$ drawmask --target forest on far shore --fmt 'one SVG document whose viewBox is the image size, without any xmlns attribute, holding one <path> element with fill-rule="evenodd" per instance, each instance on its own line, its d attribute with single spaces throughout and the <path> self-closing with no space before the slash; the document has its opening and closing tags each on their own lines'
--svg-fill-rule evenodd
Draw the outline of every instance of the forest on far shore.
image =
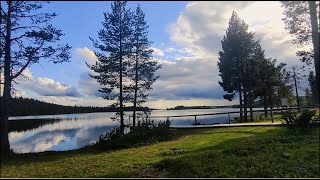
<svg viewBox="0 0 320 180">
<path fill-rule="evenodd" d="M 11 100 L 10 107 L 9 116 L 20 116 L 41 115 L 45 115 L 66 114 L 82 113 L 103 112 L 115 112 L 119 110 L 115 107 L 108 106 L 106 107 L 82 106 L 67 106 L 54 104 L 41 101 L 35 99 L 18 97 L 19 98 L 12 98 Z M 145 107 L 140 107 L 136 109 L 139 111 L 141 110 L 149 110 L 149 108 Z M 134 109 L 131 107 L 124 107 L 125 112 L 126 111 L 131 111 Z M 1 100 L 2 96 L 1 98 L 0 96 L 0 102 Z"/>
</svg>

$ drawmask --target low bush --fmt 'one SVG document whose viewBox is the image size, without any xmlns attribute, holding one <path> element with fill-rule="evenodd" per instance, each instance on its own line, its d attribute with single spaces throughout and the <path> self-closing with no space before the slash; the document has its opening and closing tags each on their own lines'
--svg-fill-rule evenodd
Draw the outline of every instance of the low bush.
<svg viewBox="0 0 320 180">
<path fill-rule="evenodd" d="M 300 112 L 300 113 L 296 111 L 292 111 L 292 110 L 282 112 L 282 118 L 284 123 L 291 129 L 303 129 L 305 130 L 314 127 L 318 124 L 320 117 L 320 116 L 316 114 L 316 111 L 312 110 L 305 109 Z"/>
<path fill-rule="evenodd" d="M 174 129 L 169 128 L 170 124 L 170 121 L 160 122 L 158 123 L 158 127 L 155 127 L 152 120 L 151 122 L 143 121 L 142 123 L 138 122 L 137 126 L 132 128 L 132 129 L 128 134 L 121 135 L 119 127 L 115 129 L 110 132 L 104 135 L 100 136 L 99 140 L 93 145 L 93 147 L 104 150 L 109 149 L 118 149 L 127 148 L 131 147 L 144 145 L 172 139 L 176 134 Z"/>
</svg>

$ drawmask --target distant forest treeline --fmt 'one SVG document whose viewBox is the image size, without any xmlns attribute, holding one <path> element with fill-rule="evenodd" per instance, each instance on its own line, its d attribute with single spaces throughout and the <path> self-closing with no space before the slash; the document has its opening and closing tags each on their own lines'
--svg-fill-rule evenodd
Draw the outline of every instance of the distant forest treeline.
<svg viewBox="0 0 320 180">
<path fill-rule="evenodd" d="M 180 105 L 173 108 L 167 108 L 167 110 L 178 110 L 195 109 L 207 109 L 224 108 L 239 108 L 240 106 L 238 103 L 237 105 L 233 105 L 215 106 L 186 106 Z M 310 104 L 310 102 L 308 102 L 308 100 L 306 96 L 299 96 L 299 99 L 301 103 L 302 104 L 300 105 L 305 107 L 314 105 L 315 104 Z M 261 99 L 259 99 L 255 101 L 252 106 L 254 108 L 262 108 L 263 106 L 263 100 Z M 281 103 L 277 101 L 275 101 L 274 104 L 274 106 L 278 108 L 281 107 Z M 289 105 L 291 106 L 296 106 L 296 104 L 294 103 L 292 104 Z"/>
<path fill-rule="evenodd" d="M 18 97 L 20 98 L 12 98 L 11 100 L 10 107 L 9 116 L 15 116 L 44 115 L 65 114 L 81 113 L 102 112 L 114 112 L 118 111 L 117 108 L 111 107 L 104 107 L 82 106 L 67 106 L 59 105 L 51 103 L 48 103 L 34 99 L 26 98 Z M 145 107 L 137 107 L 137 110 L 140 111 L 145 110 L 149 110 L 149 108 Z M 126 111 L 132 111 L 133 107 L 124 107 L 125 112 Z M 0 97 L 0 101 L 1 99 L 3 97 Z"/>
<path fill-rule="evenodd" d="M 178 110 L 193 109 L 207 109 L 222 108 L 239 108 L 239 105 L 219 106 L 186 106 L 180 105 L 178 106 L 177 106 L 173 108 L 167 108 L 167 110 Z"/>
</svg>

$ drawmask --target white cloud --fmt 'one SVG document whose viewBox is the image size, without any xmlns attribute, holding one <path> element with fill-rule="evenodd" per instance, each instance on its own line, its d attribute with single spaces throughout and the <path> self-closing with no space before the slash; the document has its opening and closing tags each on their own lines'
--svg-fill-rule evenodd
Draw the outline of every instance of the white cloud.
<svg viewBox="0 0 320 180">
<path fill-rule="evenodd" d="M 83 57 L 87 60 L 88 60 L 89 65 L 90 64 L 93 64 L 98 61 L 98 60 L 94 52 L 86 47 L 82 48 L 76 48 L 75 52 L 76 50 L 76 54 L 77 53 Z"/>
<path fill-rule="evenodd" d="M 213 54 L 217 54 L 221 47 L 221 41 L 228 25 L 228 22 L 233 10 L 235 10 L 241 18 L 249 25 L 249 29 L 255 32 L 257 38 L 261 38 L 261 44 L 266 50 L 266 56 L 276 58 L 283 62 L 292 63 L 298 63 L 298 59 L 294 53 L 299 49 L 290 42 L 292 38 L 284 28 L 284 24 L 282 20 L 282 9 L 279 2 L 220 2 L 216 1 L 214 2 L 192 2 L 188 4 L 177 20 L 175 24 L 171 25 L 169 29 L 171 40 L 183 46 L 192 50 L 194 54 L 201 55 L 204 57 Z"/>
<path fill-rule="evenodd" d="M 27 67 L 22 73 L 22 75 L 29 79 L 33 78 L 33 76 L 29 69 Z"/>
<path fill-rule="evenodd" d="M 294 53 L 299 49 L 291 43 L 291 36 L 284 28 L 284 24 L 281 20 L 283 16 L 279 2 L 216 2 L 190 2 L 179 16 L 176 22 L 169 27 L 169 34 L 172 41 L 183 48 L 176 50 L 178 52 L 185 53 L 185 55 L 177 55 L 174 59 L 179 60 L 174 64 L 165 64 L 159 72 L 160 76 L 159 80 L 154 84 L 154 91 L 150 94 L 159 98 L 175 99 L 202 98 L 221 98 L 224 93 L 218 82 L 220 79 L 217 65 L 218 59 L 218 51 L 221 50 L 221 42 L 233 10 L 235 10 L 242 19 L 249 25 L 249 30 L 256 32 L 256 37 L 261 39 L 262 46 L 266 51 L 266 57 L 278 58 L 278 62 L 285 62 L 289 66 L 300 63 L 298 58 Z"/>
<path fill-rule="evenodd" d="M 213 105 L 234 104 L 238 101 L 230 102 L 223 100 L 222 96 L 224 93 L 218 82 L 220 79 L 217 65 L 218 57 L 218 51 L 221 50 L 221 41 L 223 37 L 233 10 L 249 25 L 249 30 L 256 32 L 256 37 L 261 39 L 261 45 L 266 51 L 266 57 L 278 58 L 278 62 L 285 62 L 289 65 L 298 64 L 299 60 L 295 54 L 298 48 L 290 42 L 292 38 L 284 28 L 282 9 L 279 2 L 272 2 L 214 1 L 212 2 L 190 2 L 180 14 L 175 23 L 169 26 L 168 31 L 172 44 L 178 45 L 159 49 L 152 46 L 154 56 L 162 57 L 157 61 L 163 66 L 157 73 L 160 77 L 153 86 L 153 90 L 150 93 L 150 100 L 147 104 L 153 107 L 159 107 L 164 108 L 182 104 L 189 105 L 198 105 L 197 103 L 208 105 Z M 81 74 L 78 84 L 78 89 L 86 97 L 55 96 L 40 96 L 40 99 L 61 104 L 70 105 L 91 105 L 104 106 L 112 103 L 96 96 L 101 96 L 97 90 L 101 87 L 95 80 L 89 77 L 88 70 Z M 50 87 L 53 91 L 60 92 L 66 92 L 69 87 L 49 79 L 32 78 L 38 83 L 45 87 Z M 76 48 L 76 53 L 81 56 L 88 62 L 94 64 L 97 60 L 94 52 L 86 47 L 82 48 Z"/>
<path fill-rule="evenodd" d="M 172 47 L 168 47 L 170 48 L 165 49 L 165 52 L 175 52 L 176 50 L 176 49 Z"/>
<path fill-rule="evenodd" d="M 24 93 L 24 97 L 26 93 L 23 91 L 28 90 L 37 93 L 38 95 L 47 96 L 81 96 L 81 95 L 76 87 L 70 86 L 65 85 L 52 79 L 45 77 L 33 77 L 32 73 L 27 69 L 22 73 L 29 79 L 25 80 L 18 80 L 19 84 L 17 85 L 19 88 Z"/>
<path fill-rule="evenodd" d="M 150 48 L 153 50 L 153 54 L 154 54 L 158 56 L 164 56 L 165 55 L 164 52 L 160 49 L 153 47 Z"/>
</svg>

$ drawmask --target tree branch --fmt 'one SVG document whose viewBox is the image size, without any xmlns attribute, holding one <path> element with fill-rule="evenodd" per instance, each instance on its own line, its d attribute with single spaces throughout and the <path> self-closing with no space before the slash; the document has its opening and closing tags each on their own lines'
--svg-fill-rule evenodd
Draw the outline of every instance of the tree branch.
<svg viewBox="0 0 320 180">
<path fill-rule="evenodd" d="M 10 39 L 11 41 L 15 41 L 27 35 L 25 34 L 24 34 L 20 36 L 15 38 Z"/>
<path fill-rule="evenodd" d="M 16 74 L 12 76 L 12 80 L 18 77 L 28 66 L 32 60 L 32 58 L 30 57 L 28 57 L 28 61 L 27 62 L 20 70 L 20 72 L 19 70 L 17 74 L 16 72 Z M 42 42 L 42 44 L 34 51 L 36 52 L 43 46 L 44 42 Z"/>
<path fill-rule="evenodd" d="M 28 66 L 32 60 L 31 57 L 27 62 L 20 70 L 21 71 L 19 71 L 14 75 L 11 77 L 12 80 L 18 77 Z"/>
<path fill-rule="evenodd" d="M 19 27 L 13 28 L 10 30 L 14 31 L 20 29 L 33 28 L 41 28 L 37 26 L 21 26 Z"/>
</svg>

